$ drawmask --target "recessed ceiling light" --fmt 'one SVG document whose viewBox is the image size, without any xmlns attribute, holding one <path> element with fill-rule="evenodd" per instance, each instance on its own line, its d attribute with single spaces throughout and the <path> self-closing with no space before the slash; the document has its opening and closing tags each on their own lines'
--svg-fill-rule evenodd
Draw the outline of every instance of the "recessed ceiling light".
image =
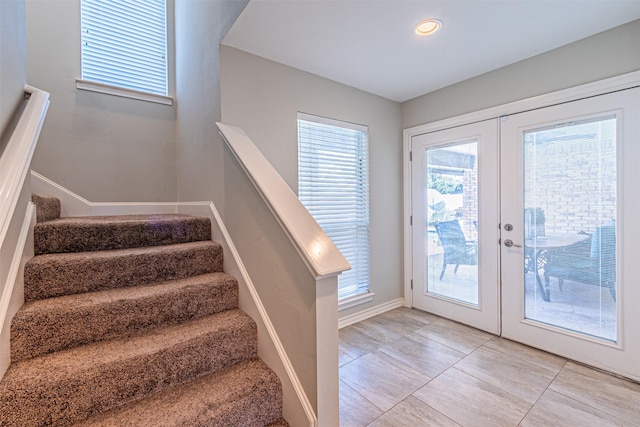
<svg viewBox="0 0 640 427">
<path fill-rule="evenodd" d="M 431 35 L 436 32 L 441 28 L 442 24 L 441 20 L 433 19 L 425 19 L 417 24 L 415 27 L 415 33 L 421 36 Z"/>
</svg>

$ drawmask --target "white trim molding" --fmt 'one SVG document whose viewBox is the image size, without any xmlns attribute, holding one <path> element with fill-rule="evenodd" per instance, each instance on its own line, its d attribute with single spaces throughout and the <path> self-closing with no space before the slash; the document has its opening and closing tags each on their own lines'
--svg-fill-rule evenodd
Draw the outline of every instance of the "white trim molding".
<svg viewBox="0 0 640 427">
<path fill-rule="evenodd" d="M 76 79 L 76 89 L 88 91 L 126 98 L 172 106 L 174 101 L 172 97 L 134 90 L 87 80 Z"/>
<path fill-rule="evenodd" d="M 406 129 L 403 141 L 403 238 L 403 251 L 404 255 L 403 270 L 403 277 L 404 305 L 408 307 L 413 307 L 413 295 L 412 291 L 413 287 L 413 263 L 412 232 L 412 200 L 411 195 L 412 191 L 411 164 L 411 139 L 413 135 L 408 135 Z"/>
<path fill-rule="evenodd" d="M 404 139 L 426 133 L 500 117 L 573 101 L 631 88 L 640 85 L 640 70 L 621 75 L 537 96 L 481 110 L 474 112 L 408 128 L 403 131 Z"/>
<path fill-rule="evenodd" d="M 398 298 L 387 302 L 353 314 L 338 319 L 338 327 L 340 329 L 365 320 L 380 314 L 393 310 L 393 309 L 405 306 L 404 299 L 402 298 Z"/>
</svg>

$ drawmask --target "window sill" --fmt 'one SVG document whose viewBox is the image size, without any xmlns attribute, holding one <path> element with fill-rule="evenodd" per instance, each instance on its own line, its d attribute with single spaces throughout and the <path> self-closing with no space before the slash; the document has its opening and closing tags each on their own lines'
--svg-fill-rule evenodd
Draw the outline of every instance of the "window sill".
<svg viewBox="0 0 640 427">
<path fill-rule="evenodd" d="M 338 303 L 338 311 L 343 310 L 360 305 L 374 300 L 375 293 L 369 292 L 367 293 L 361 294 L 347 297 L 340 299 Z"/>
<path fill-rule="evenodd" d="M 173 104 L 173 98 L 171 97 L 153 94 L 115 86 L 89 81 L 80 79 L 76 79 L 76 89 L 94 92 L 123 97 L 132 99 L 172 106 Z"/>
</svg>

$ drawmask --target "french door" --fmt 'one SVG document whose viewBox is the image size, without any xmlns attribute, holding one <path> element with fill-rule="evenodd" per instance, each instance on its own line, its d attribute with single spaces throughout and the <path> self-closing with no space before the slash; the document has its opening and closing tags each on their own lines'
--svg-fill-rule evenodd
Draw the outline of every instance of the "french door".
<svg viewBox="0 0 640 427">
<path fill-rule="evenodd" d="M 413 269 L 413 306 L 494 333 L 499 333 L 498 228 L 498 123 L 496 119 L 412 137 L 412 197 L 414 209 L 412 213 Z"/>
<path fill-rule="evenodd" d="M 470 124 L 412 136 L 411 147 L 413 306 L 505 337 L 632 378 L 640 381 L 640 336 L 635 325 L 640 324 L 640 261 L 640 191 L 636 190 L 640 176 L 640 88 L 628 89 Z"/>
<path fill-rule="evenodd" d="M 509 116 L 501 122 L 502 308 L 502 336 L 518 341 L 635 379 L 640 379 L 640 337 L 638 333 L 640 296 L 638 281 L 640 274 L 640 193 L 637 188 L 640 177 L 640 87 Z"/>
</svg>

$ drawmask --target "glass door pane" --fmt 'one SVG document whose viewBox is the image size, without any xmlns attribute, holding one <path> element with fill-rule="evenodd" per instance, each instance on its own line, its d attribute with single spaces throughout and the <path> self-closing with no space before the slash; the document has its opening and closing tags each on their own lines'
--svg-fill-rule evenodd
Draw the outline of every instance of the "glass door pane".
<svg viewBox="0 0 640 427">
<path fill-rule="evenodd" d="M 462 126 L 413 136 L 411 141 L 412 161 L 411 175 L 412 207 L 412 290 L 411 294 L 412 306 L 493 333 L 500 333 L 499 282 L 498 212 L 499 208 L 498 173 L 498 119 L 493 119 Z"/>
<path fill-rule="evenodd" d="M 530 130 L 523 132 L 524 190 L 523 235 L 525 264 L 525 318 L 584 334 L 615 341 L 617 336 L 616 293 L 616 123 L 616 116 L 605 116 L 586 120 Z"/>
<path fill-rule="evenodd" d="M 425 174 L 426 178 L 425 215 L 425 251 L 427 258 L 427 271 L 426 292 L 435 294 L 474 305 L 478 304 L 478 238 L 477 140 L 471 140 L 444 147 L 425 148 Z"/>
</svg>

